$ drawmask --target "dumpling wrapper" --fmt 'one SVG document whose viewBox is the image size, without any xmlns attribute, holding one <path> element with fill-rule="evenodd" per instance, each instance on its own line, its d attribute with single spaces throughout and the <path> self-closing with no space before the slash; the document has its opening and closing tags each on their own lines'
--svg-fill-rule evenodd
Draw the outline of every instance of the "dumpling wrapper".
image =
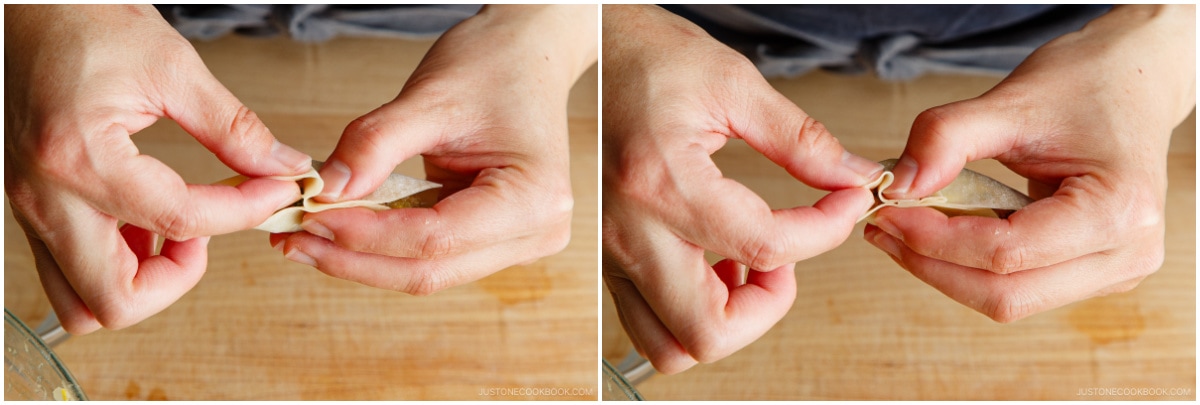
<svg viewBox="0 0 1200 405">
<path fill-rule="evenodd" d="M 873 223 L 874 213 L 885 206 L 904 207 L 931 207 L 950 215 L 969 215 L 999 218 L 1007 217 L 1008 213 L 1021 209 L 1033 201 L 1030 197 L 989 177 L 964 168 L 949 185 L 929 196 L 921 199 L 893 200 L 886 197 L 882 194 L 894 181 L 893 169 L 898 159 L 888 159 L 880 162 L 886 169 L 877 180 L 865 186 L 872 191 L 876 199 L 875 205 L 859 218 L 859 222 L 865 220 L 869 223 Z"/>
<path fill-rule="evenodd" d="M 255 229 L 276 233 L 298 232 L 302 230 L 300 224 L 305 213 L 322 211 L 339 208 L 362 207 L 378 211 L 394 208 L 407 208 L 421 205 L 421 201 L 413 197 L 420 192 L 441 187 L 440 184 L 397 174 L 391 174 L 379 188 L 369 195 L 359 200 L 346 201 L 334 203 L 322 203 L 312 200 L 323 190 L 324 182 L 317 173 L 323 162 L 314 161 L 313 168 L 303 174 L 295 176 L 273 176 L 269 179 L 296 181 L 301 189 L 301 199 L 291 206 L 283 208 L 277 211 Z M 235 186 L 247 180 L 246 176 L 239 175 L 221 181 L 215 184 Z"/>
</svg>

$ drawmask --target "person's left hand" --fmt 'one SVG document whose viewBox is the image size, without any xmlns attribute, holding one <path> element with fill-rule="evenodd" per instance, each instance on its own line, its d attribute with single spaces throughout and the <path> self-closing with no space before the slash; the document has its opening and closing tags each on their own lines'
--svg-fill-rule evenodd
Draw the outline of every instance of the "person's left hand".
<svg viewBox="0 0 1200 405">
<path fill-rule="evenodd" d="M 983 96 L 930 109 L 915 120 L 906 150 L 895 167 L 896 183 L 887 195 L 896 199 L 927 196 L 951 182 L 967 161 L 993 157 L 1029 180 L 1029 190 L 1035 202 L 1004 219 L 947 216 L 930 208 L 885 208 L 877 212 L 874 226 L 866 226 L 865 238 L 914 275 L 959 302 L 1003 323 L 1088 298 L 1131 289 L 1161 266 L 1164 256 L 1164 208 L 1167 185 L 1166 158 L 1171 130 L 1195 107 L 1194 9 L 1186 6 L 1138 6 L 1121 6 L 1077 32 L 1052 41 L 1027 58 L 1009 77 Z"/>
<path fill-rule="evenodd" d="M 327 274 L 372 286 L 422 295 L 472 281 L 510 266 L 529 262 L 564 249 L 569 239 L 573 201 L 570 182 L 566 111 L 567 95 L 576 78 L 596 60 L 596 6 L 489 6 L 443 35 L 431 49 L 395 100 L 351 122 L 320 172 L 327 186 L 318 199 L 336 201 L 359 199 L 377 188 L 400 162 L 421 153 L 428 180 L 443 184 L 438 203 L 431 208 L 398 209 L 375 212 L 363 208 L 334 210 L 307 214 L 302 223 L 305 232 L 271 235 L 270 242 L 291 260 L 310 265 Z"/>
</svg>

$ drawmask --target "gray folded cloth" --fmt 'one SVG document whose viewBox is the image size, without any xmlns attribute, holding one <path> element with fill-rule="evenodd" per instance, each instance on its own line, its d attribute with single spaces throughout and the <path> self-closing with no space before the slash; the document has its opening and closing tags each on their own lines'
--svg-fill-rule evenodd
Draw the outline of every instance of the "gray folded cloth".
<svg viewBox="0 0 1200 405">
<path fill-rule="evenodd" d="M 884 80 L 908 80 L 926 73 L 1003 74 L 1009 72 L 1038 47 L 1059 36 L 1082 28 L 1086 23 L 1108 11 L 1112 6 L 1096 5 L 667 5 L 667 9 L 698 24 L 716 38 L 747 55 L 766 77 L 793 77 L 817 69 L 848 73 L 872 72 Z"/>
<path fill-rule="evenodd" d="M 408 39 L 425 39 L 437 37 L 456 24 L 478 12 L 482 5 L 157 5 L 158 9 L 165 19 L 186 38 L 210 40 L 232 33 L 254 36 L 273 36 L 285 33 L 295 40 L 306 42 L 322 42 L 338 36 L 372 36 Z"/>
</svg>

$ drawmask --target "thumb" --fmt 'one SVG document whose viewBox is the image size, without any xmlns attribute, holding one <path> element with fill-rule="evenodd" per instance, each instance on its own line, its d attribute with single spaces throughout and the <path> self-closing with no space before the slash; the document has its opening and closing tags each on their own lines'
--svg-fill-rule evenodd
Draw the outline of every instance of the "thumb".
<svg viewBox="0 0 1200 405">
<path fill-rule="evenodd" d="M 311 157 L 279 142 L 271 133 L 253 111 L 243 104 L 205 69 L 198 69 L 202 72 L 186 76 L 193 78 L 192 82 L 168 88 L 163 101 L 164 114 L 176 122 L 229 167 L 242 174 L 253 177 L 299 174 L 311 168 Z"/>
<path fill-rule="evenodd" d="M 1005 109 L 990 105 L 982 97 L 931 108 L 918 115 L 912 126 L 906 147 L 893 170 L 895 180 L 885 193 L 887 197 L 895 199 L 909 199 L 926 197 L 950 184 L 968 162 L 994 157 L 1014 148 L 1016 138 L 1013 124 L 1016 118 L 1009 116 Z"/>
<path fill-rule="evenodd" d="M 332 202 L 360 198 L 377 189 L 386 179 L 398 164 L 409 158 L 432 148 L 438 144 L 442 130 L 433 120 L 422 114 L 405 114 L 403 101 L 393 101 L 351 122 L 344 131 L 336 147 L 319 172 L 325 183 L 324 189 L 316 199 L 327 202 Z"/>
<path fill-rule="evenodd" d="M 752 101 L 745 116 L 731 120 L 734 133 L 768 158 L 785 169 L 794 177 L 811 186 L 826 190 L 831 190 L 861 186 L 875 179 L 883 169 L 882 165 L 846 151 L 836 138 L 818 121 L 812 118 L 789 100 L 772 89 L 767 89 L 768 96 Z"/>
</svg>

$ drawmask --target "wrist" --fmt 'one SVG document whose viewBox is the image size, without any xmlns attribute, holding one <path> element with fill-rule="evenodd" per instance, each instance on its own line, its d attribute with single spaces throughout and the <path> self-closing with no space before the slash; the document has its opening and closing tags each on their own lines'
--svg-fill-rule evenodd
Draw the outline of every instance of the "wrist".
<svg viewBox="0 0 1200 405">
<path fill-rule="evenodd" d="M 1082 29 L 1051 41 L 1034 52 L 989 94 L 1019 101 L 1033 99 L 1030 105 L 1037 105 L 1039 99 L 1060 99 L 1056 105 L 1069 106 L 1076 102 L 1070 95 L 1088 94 L 1095 101 L 1093 115 L 1111 120 L 1121 126 L 1138 124 L 1137 132 L 1163 134 L 1164 139 L 1179 122 L 1183 120 L 1195 105 L 1195 73 L 1194 22 L 1191 8 L 1160 6 L 1121 6 L 1090 22 Z"/>
<path fill-rule="evenodd" d="M 1195 105 L 1195 11 L 1193 5 L 1126 5 L 1116 7 L 1110 12 L 1096 19 L 1075 34 L 1076 38 L 1067 44 L 1080 46 L 1085 51 L 1091 51 L 1102 59 L 1100 65 L 1111 74 L 1111 81 L 1125 87 L 1126 97 L 1153 109 L 1146 115 L 1162 123 L 1167 132 L 1185 118 Z"/>
<path fill-rule="evenodd" d="M 527 68 L 544 71 L 542 77 L 551 79 L 552 83 L 567 89 L 597 60 L 597 6 L 589 5 L 487 5 L 477 15 L 464 22 L 456 34 L 464 36 L 463 40 L 483 42 L 486 50 L 493 52 L 500 49 L 512 49 L 522 53 L 521 57 L 527 58 Z M 503 43 L 487 44 L 494 41 Z"/>
<path fill-rule="evenodd" d="M 670 55 L 673 50 L 686 50 L 692 53 L 711 48 L 715 45 L 718 49 L 727 49 L 698 26 L 685 19 L 656 6 L 648 5 L 604 5 L 603 42 L 606 70 L 611 65 L 620 65 L 635 61 L 647 61 L 655 59 L 676 59 Z"/>
</svg>

